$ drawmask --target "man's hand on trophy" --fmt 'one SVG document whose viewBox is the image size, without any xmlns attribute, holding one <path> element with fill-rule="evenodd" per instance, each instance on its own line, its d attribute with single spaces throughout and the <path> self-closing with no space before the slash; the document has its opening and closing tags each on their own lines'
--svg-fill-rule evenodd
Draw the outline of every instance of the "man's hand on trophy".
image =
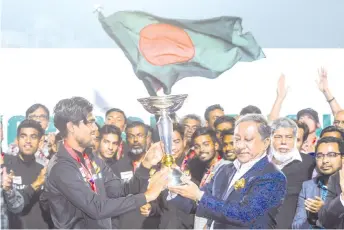
<svg viewBox="0 0 344 230">
<path fill-rule="evenodd" d="M 188 198 L 192 200 L 199 201 L 203 195 L 203 192 L 199 189 L 197 185 L 191 181 L 188 177 L 184 176 L 180 179 L 183 181 L 183 185 L 175 186 L 169 186 L 168 189 L 172 192 L 180 195 L 186 198 Z"/>
<path fill-rule="evenodd" d="M 169 168 L 163 168 L 163 169 L 156 173 L 149 179 L 149 183 L 147 189 L 147 190 L 144 194 L 146 198 L 147 203 L 148 203 L 154 200 L 158 197 L 161 192 L 167 188 L 170 170 Z"/>
<path fill-rule="evenodd" d="M 152 145 L 147 152 L 142 162 L 142 165 L 146 168 L 150 169 L 153 166 L 157 165 L 162 159 L 164 154 L 163 151 L 163 146 L 162 142 L 158 142 L 153 144 Z"/>
</svg>

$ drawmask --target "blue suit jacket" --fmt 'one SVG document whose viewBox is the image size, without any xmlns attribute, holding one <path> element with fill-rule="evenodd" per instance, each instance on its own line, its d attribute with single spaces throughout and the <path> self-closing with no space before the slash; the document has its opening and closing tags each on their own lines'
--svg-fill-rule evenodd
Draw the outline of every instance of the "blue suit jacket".
<svg viewBox="0 0 344 230">
<path fill-rule="evenodd" d="M 203 217 L 214 221 L 214 228 L 220 229 L 237 228 L 274 228 L 276 225 L 275 217 L 283 201 L 286 194 L 286 179 L 283 173 L 279 170 L 271 163 L 269 162 L 267 157 L 264 157 L 251 168 L 243 177 L 246 182 L 244 188 L 236 190 L 232 187 L 227 198 L 223 197 L 226 192 L 233 177 L 235 168 L 233 164 L 225 165 L 220 168 L 210 183 L 205 186 L 203 190 L 204 194 L 202 198 L 199 202 L 198 206 L 192 201 L 178 196 L 172 201 L 180 208 L 188 213 L 195 211 L 197 216 Z"/>
<path fill-rule="evenodd" d="M 302 189 L 299 195 L 296 213 L 292 224 L 292 228 L 295 229 L 310 229 L 311 227 L 307 219 L 307 215 L 304 203 L 306 199 L 311 198 L 313 199 L 316 196 L 320 197 L 320 189 L 318 186 L 317 182 L 317 178 L 313 178 L 312 180 L 304 181 L 302 185 Z"/>
</svg>

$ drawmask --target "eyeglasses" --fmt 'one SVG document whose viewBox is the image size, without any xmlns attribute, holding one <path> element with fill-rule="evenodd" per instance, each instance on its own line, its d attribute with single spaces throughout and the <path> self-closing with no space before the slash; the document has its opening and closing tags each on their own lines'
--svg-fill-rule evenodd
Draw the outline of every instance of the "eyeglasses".
<svg viewBox="0 0 344 230">
<path fill-rule="evenodd" d="M 136 139 L 136 138 L 141 140 L 147 136 L 143 134 L 139 134 L 135 136 L 136 135 L 128 134 L 127 137 L 128 140 L 132 140 Z"/>
<path fill-rule="evenodd" d="M 338 157 L 336 156 L 341 155 L 341 153 L 331 152 L 330 152 L 326 154 L 320 153 L 316 153 L 315 158 L 318 159 L 323 159 L 324 157 L 333 158 Z"/>
<path fill-rule="evenodd" d="M 30 115 L 27 117 L 31 120 L 48 120 L 48 116 L 46 115 Z"/>
<path fill-rule="evenodd" d="M 344 120 L 340 121 L 341 120 L 335 120 L 334 123 L 334 125 L 344 125 Z"/>
<path fill-rule="evenodd" d="M 83 122 L 86 126 L 91 127 L 96 124 L 96 120 L 95 119 L 89 120 L 85 120 L 87 119 L 80 121 L 80 123 Z"/>
</svg>

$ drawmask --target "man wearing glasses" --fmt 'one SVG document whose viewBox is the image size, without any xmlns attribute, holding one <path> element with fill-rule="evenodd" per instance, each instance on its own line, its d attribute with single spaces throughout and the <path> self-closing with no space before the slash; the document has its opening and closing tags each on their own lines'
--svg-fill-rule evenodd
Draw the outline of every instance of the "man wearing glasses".
<svg viewBox="0 0 344 230">
<path fill-rule="evenodd" d="M 323 137 L 318 142 L 315 150 L 316 168 L 319 173 L 317 177 L 304 182 L 302 186 L 302 189 L 299 195 L 296 214 L 292 226 L 293 229 L 307 229 L 322 228 L 321 224 L 318 220 L 318 212 L 324 204 L 328 192 L 328 183 L 329 177 L 339 170 L 342 164 L 342 157 L 341 152 L 344 152 L 344 144 L 343 140 L 333 137 Z"/>
<path fill-rule="evenodd" d="M 297 148 L 297 124 L 289 118 L 280 118 L 273 121 L 271 126 L 272 130 L 271 141 L 271 153 L 270 157 L 272 162 L 283 172 L 287 179 L 287 194 L 283 203 L 276 217 L 277 224 L 276 228 L 287 229 L 291 228 L 297 205 L 298 197 L 303 182 L 312 178 L 312 174 L 315 167 L 315 160 L 309 155 L 300 153 Z"/>
<path fill-rule="evenodd" d="M 48 108 L 42 104 L 35 104 L 31 106 L 26 110 L 26 119 L 33 120 L 37 121 L 42 127 L 45 132 L 49 126 L 49 120 L 50 114 Z M 54 134 L 43 135 L 38 151 L 35 154 L 36 162 L 41 164 L 45 166 L 48 160 L 49 156 L 49 150 L 48 143 L 50 139 L 50 138 L 54 138 Z M 19 149 L 17 143 L 13 143 L 9 145 L 9 146 L 7 154 L 13 155 L 17 155 L 19 151 Z"/>
</svg>

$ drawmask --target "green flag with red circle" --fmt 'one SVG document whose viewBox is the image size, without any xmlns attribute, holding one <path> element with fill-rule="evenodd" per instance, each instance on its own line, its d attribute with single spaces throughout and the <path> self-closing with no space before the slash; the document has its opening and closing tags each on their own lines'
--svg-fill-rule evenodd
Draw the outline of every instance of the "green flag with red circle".
<svg viewBox="0 0 344 230">
<path fill-rule="evenodd" d="M 242 19 L 238 17 L 225 16 L 201 20 L 197 20 L 171 19 L 158 17 L 144 12 L 136 11 L 120 11 L 106 17 L 99 11 L 99 20 L 104 30 L 116 43 L 122 50 L 131 63 L 136 76 L 143 81 L 150 95 L 155 96 L 158 89 L 163 88 L 165 94 L 170 94 L 172 86 L 178 81 L 186 77 L 192 77 L 197 76 L 212 79 L 216 78 L 224 72 L 232 67 L 238 62 L 251 62 L 265 57 L 262 49 L 255 40 L 252 34 L 248 32 L 243 33 L 242 23 Z"/>
</svg>

